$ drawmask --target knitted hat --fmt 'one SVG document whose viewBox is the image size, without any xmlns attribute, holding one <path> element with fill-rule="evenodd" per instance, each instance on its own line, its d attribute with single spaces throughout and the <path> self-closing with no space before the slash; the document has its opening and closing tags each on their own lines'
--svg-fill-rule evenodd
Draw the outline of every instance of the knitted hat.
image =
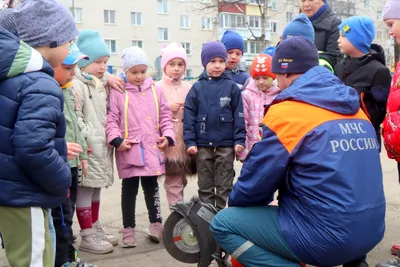
<svg viewBox="0 0 400 267">
<path fill-rule="evenodd" d="M 305 14 L 301 13 L 292 20 L 284 29 L 282 35 L 282 40 L 286 40 L 288 38 L 295 36 L 302 36 L 307 38 L 314 42 L 315 36 L 315 32 L 312 24 L 308 17 Z"/>
<path fill-rule="evenodd" d="M 60 46 L 76 38 L 78 34 L 74 19 L 70 11 L 62 4 L 57 0 L 25 0 L 21 2 L 13 9 L 15 21 L 20 39 L 24 41 L 29 45 L 33 47 L 50 47 L 52 48 Z"/>
<path fill-rule="evenodd" d="M 79 34 L 77 42 L 78 47 L 81 52 L 87 55 L 91 59 L 83 59 L 78 62 L 78 67 L 83 68 L 100 58 L 104 56 L 110 56 L 110 51 L 107 45 L 104 40 L 97 31 L 91 30 L 82 30 Z"/>
<path fill-rule="evenodd" d="M 147 56 L 142 48 L 141 48 L 137 46 L 133 46 L 135 47 L 131 47 L 124 49 L 122 53 L 123 67 L 124 72 L 126 72 L 130 69 L 138 65 L 146 65 L 147 67 L 148 61 Z"/>
<path fill-rule="evenodd" d="M 266 54 L 258 54 L 254 59 L 251 66 L 250 70 L 250 74 L 253 79 L 257 76 L 266 76 L 270 77 L 274 79 L 276 78 L 276 75 L 271 72 L 272 64 L 272 58 L 270 55 Z"/>
<path fill-rule="evenodd" d="M 375 25 L 372 19 L 366 16 L 353 16 L 343 21 L 339 26 L 341 32 L 353 45 L 357 49 L 361 52 L 365 54 L 369 54 L 369 49 L 375 37 Z"/>
<path fill-rule="evenodd" d="M 312 68 L 319 65 L 319 56 L 318 51 L 315 45 L 312 41 L 307 38 L 300 36 L 296 36 L 283 41 L 282 41 L 278 47 L 273 57 L 272 64 L 272 72 L 276 74 L 302 74 L 306 72 Z"/>
<path fill-rule="evenodd" d="M 227 51 L 223 44 L 218 42 L 208 42 L 203 45 L 201 55 L 201 59 L 203 67 L 206 68 L 208 62 L 215 58 L 219 57 L 226 61 L 227 57 Z"/>
<path fill-rule="evenodd" d="M 229 30 L 227 30 L 223 35 L 221 42 L 223 43 L 227 51 L 231 50 L 232 49 L 238 49 L 242 51 L 243 54 L 244 48 L 244 41 L 242 37 L 237 33 Z"/>
<path fill-rule="evenodd" d="M 383 16 L 383 20 L 392 19 L 400 19 L 400 0 L 389 0 L 384 7 L 382 14 Z"/>
<path fill-rule="evenodd" d="M 166 65 L 173 59 L 176 58 L 182 59 L 184 62 L 186 68 L 187 62 L 187 57 L 186 50 L 181 46 L 183 45 L 175 43 L 171 43 L 162 49 L 162 53 L 161 64 L 162 70 L 165 70 Z"/>
<path fill-rule="evenodd" d="M 79 62 L 80 60 L 85 59 L 89 59 L 89 57 L 81 52 L 80 51 L 78 48 L 78 47 L 75 42 L 72 42 L 70 46 L 69 53 L 68 55 L 63 62 L 64 65 L 73 65 Z"/>
<path fill-rule="evenodd" d="M 271 46 L 267 48 L 263 51 L 263 54 L 267 54 L 271 56 L 271 58 L 274 54 L 276 50 L 276 47 Z"/>
<path fill-rule="evenodd" d="M 3 28 L 14 35 L 18 37 L 18 33 L 14 18 L 13 11 L 11 8 L 7 8 L 9 9 L 0 10 L 0 27 Z"/>
</svg>

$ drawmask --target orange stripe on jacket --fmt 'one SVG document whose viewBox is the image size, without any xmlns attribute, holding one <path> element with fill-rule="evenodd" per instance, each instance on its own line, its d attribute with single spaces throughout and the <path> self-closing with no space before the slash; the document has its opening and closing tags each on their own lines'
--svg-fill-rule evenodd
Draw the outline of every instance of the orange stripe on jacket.
<svg viewBox="0 0 400 267">
<path fill-rule="evenodd" d="M 369 121 L 366 115 L 361 109 L 354 115 L 346 115 L 340 114 L 315 106 L 306 103 L 293 101 L 285 101 L 271 106 L 268 111 L 262 122 L 265 125 L 275 133 L 280 141 L 282 143 L 289 153 L 291 153 L 304 136 L 313 129 L 326 122 L 344 119 L 360 119 Z"/>
</svg>

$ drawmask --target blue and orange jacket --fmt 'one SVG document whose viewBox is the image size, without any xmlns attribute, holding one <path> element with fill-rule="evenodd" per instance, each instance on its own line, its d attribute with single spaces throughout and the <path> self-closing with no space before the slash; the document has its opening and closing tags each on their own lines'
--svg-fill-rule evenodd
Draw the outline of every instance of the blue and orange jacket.
<svg viewBox="0 0 400 267">
<path fill-rule="evenodd" d="M 351 87 L 347 87 L 326 68 L 318 66 L 313 68 L 293 82 L 291 86 L 280 93 L 268 109 L 262 125 L 263 137 L 251 150 L 243 166 L 241 174 L 229 197 L 229 206 L 246 206 L 265 205 L 275 191 L 279 189 L 279 222 L 281 231 L 292 251 L 304 262 L 318 266 L 326 266 L 339 265 L 364 255 L 383 239 L 385 227 L 385 202 L 379 148 L 374 128 L 360 107 L 357 91 Z"/>
</svg>

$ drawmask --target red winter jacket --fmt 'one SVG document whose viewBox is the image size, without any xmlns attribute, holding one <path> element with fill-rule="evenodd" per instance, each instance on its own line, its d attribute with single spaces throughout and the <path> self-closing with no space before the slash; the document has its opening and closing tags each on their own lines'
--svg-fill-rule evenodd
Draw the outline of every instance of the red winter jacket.
<svg viewBox="0 0 400 267">
<path fill-rule="evenodd" d="M 395 73 L 393 76 L 390 92 L 388 99 L 387 106 L 387 112 L 386 117 L 383 124 L 383 130 L 384 144 L 389 158 L 394 159 L 400 163 L 400 61 L 396 67 Z"/>
</svg>

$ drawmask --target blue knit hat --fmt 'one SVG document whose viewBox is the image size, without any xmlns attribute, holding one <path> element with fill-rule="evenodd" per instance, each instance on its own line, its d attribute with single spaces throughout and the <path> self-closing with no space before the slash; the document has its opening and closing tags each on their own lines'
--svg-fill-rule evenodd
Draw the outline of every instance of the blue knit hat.
<svg viewBox="0 0 400 267">
<path fill-rule="evenodd" d="M 319 56 L 318 51 L 315 45 L 312 41 L 307 38 L 300 36 L 296 36 L 283 41 L 282 41 L 277 48 L 273 57 L 272 64 L 272 72 L 276 74 L 302 74 L 306 72 L 312 68 L 319 65 Z"/>
<path fill-rule="evenodd" d="M 364 54 L 368 54 L 371 45 L 375 37 L 375 25 L 372 19 L 366 16 L 353 16 L 343 21 L 339 26 L 339 28 L 342 33 L 353 45 L 357 49 Z"/>
<path fill-rule="evenodd" d="M 296 36 L 301 36 L 305 37 L 314 42 L 315 36 L 315 32 L 312 24 L 308 17 L 305 14 L 301 13 L 292 20 L 284 29 L 282 35 L 282 40 L 286 40 L 288 38 Z"/>
<path fill-rule="evenodd" d="M 203 45 L 201 55 L 201 59 L 203 67 L 206 68 L 208 62 L 217 57 L 221 57 L 225 62 L 227 58 L 227 51 L 223 44 L 218 42 L 208 42 Z"/>
<path fill-rule="evenodd" d="M 78 67 L 83 68 L 100 58 L 104 56 L 110 56 L 110 52 L 108 47 L 104 40 L 97 31 L 91 30 L 82 30 L 79 34 L 77 42 L 78 47 L 81 52 L 90 58 L 89 60 L 83 59 L 78 62 Z"/>
<path fill-rule="evenodd" d="M 271 56 L 271 58 L 274 54 L 276 50 L 277 49 L 273 46 L 271 46 L 267 48 L 263 51 L 263 54 L 267 54 Z"/>
<path fill-rule="evenodd" d="M 242 37 L 237 33 L 229 30 L 227 30 L 223 35 L 221 42 L 222 42 L 226 49 L 228 51 L 232 49 L 238 49 L 242 51 L 243 54 L 244 48 L 244 41 Z"/>
</svg>

